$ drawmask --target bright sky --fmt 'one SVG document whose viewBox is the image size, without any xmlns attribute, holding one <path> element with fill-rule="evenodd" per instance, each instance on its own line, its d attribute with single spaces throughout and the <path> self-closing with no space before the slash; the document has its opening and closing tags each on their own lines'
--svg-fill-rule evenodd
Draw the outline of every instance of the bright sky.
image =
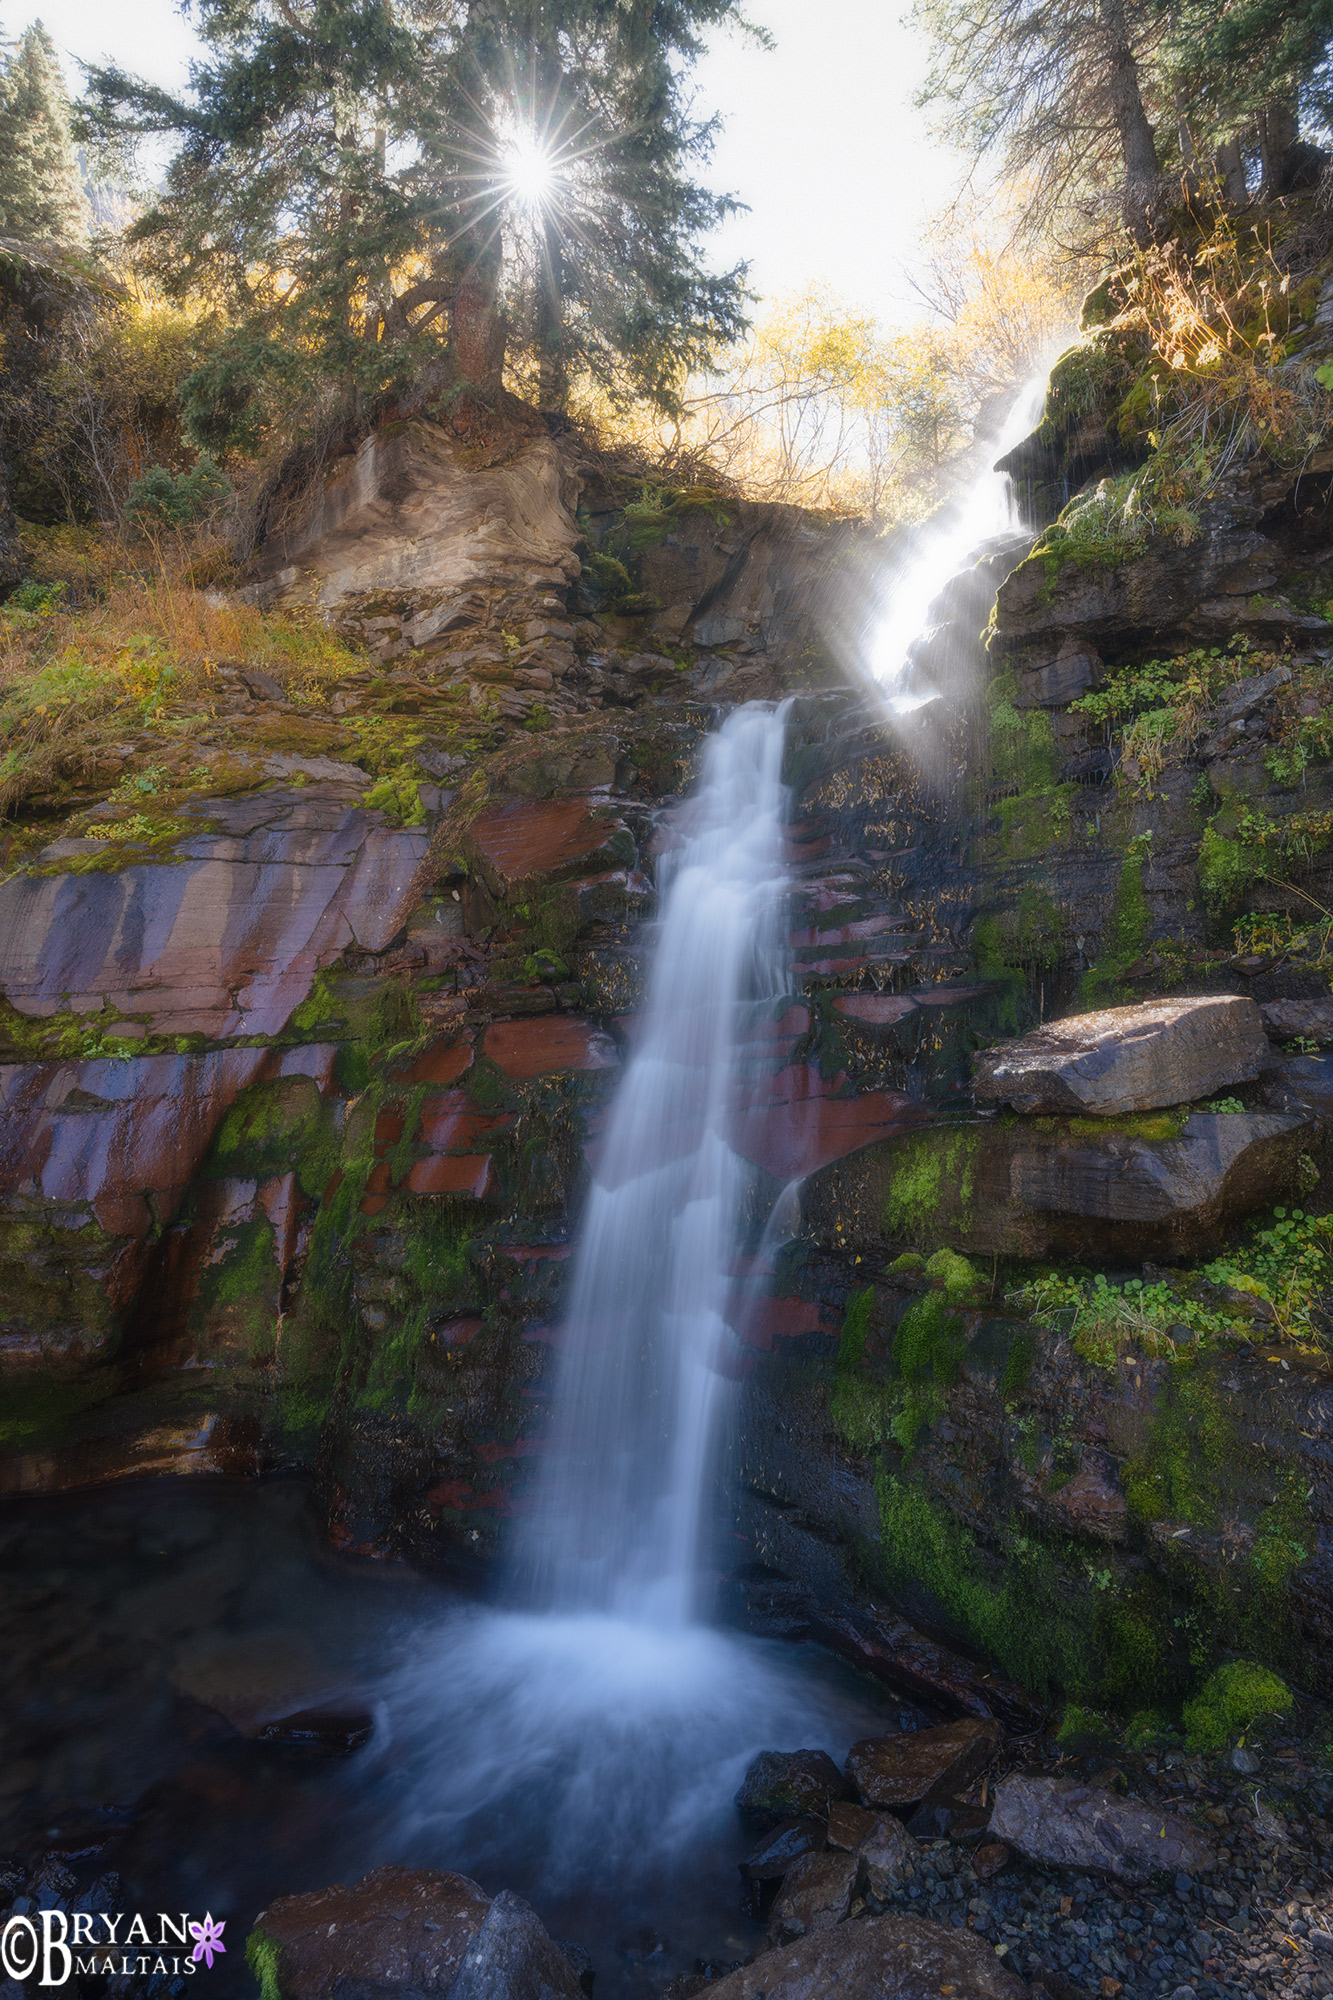
<svg viewBox="0 0 1333 2000">
<path fill-rule="evenodd" d="M 898 19 L 904 0 L 751 0 L 750 15 L 776 39 L 771 53 L 740 37 L 721 39 L 697 73 L 699 110 L 718 110 L 725 119 L 710 177 L 715 185 L 748 203 L 750 212 L 732 219 L 717 241 L 717 261 L 751 260 L 753 286 L 764 296 L 822 281 L 885 318 L 915 316 L 903 269 L 917 264 L 924 217 L 950 199 L 963 172 L 961 160 L 932 145 L 911 97 L 925 66 L 920 42 Z M 39 14 L 67 59 L 72 91 L 82 83 L 76 61 L 112 57 L 128 69 L 169 87 L 182 85 L 195 37 L 172 0 L 24 0 L 12 2 L 2 25 L 11 36 Z"/>
</svg>

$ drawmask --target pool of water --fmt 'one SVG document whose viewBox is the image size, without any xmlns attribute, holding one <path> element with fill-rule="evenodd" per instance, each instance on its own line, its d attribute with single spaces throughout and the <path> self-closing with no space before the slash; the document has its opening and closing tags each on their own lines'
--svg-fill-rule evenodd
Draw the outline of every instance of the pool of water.
<svg viewBox="0 0 1333 2000">
<path fill-rule="evenodd" d="M 891 1698 L 822 1652 L 703 1629 L 656 1633 L 607 1618 L 539 1619 L 469 1601 L 435 1577 L 333 1554 L 324 1544 L 303 1482 L 156 1481 L 86 1494 L 0 1503 L 0 1854 L 63 1853 L 81 1882 L 113 1870 L 122 1882 L 117 1907 L 204 1911 L 226 1920 L 231 1949 L 210 1975 L 216 1995 L 252 1991 L 239 1948 L 254 1917 L 272 1898 L 354 1879 L 385 1860 L 472 1874 L 489 1893 L 508 1886 L 530 1897 L 554 1936 L 580 1943 L 593 1958 L 599 2000 L 644 2000 L 698 1960 L 735 1961 L 753 1950 L 762 1933 L 740 1910 L 736 1865 L 755 1838 L 730 1803 L 746 1765 L 761 1748 L 823 1747 L 839 1759 L 853 1739 L 914 1722 Z M 262 1719 L 310 1707 L 371 1713 L 375 1734 L 349 1757 L 327 1757 L 255 1741 Z"/>
</svg>

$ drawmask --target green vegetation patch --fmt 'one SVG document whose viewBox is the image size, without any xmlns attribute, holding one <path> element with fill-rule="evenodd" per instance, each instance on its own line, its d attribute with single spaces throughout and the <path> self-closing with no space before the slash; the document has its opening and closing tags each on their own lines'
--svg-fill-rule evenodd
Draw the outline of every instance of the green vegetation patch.
<svg viewBox="0 0 1333 2000">
<path fill-rule="evenodd" d="M 1184 1704 L 1183 1715 L 1187 1746 L 1192 1752 L 1221 1750 L 1239 1739 L 1261 1719 L 1286 1717 L 1293 1708 L 1293 1696 L 1283 1681 L 1267 1668 L 1249 1661 L 1231 1661 L 1216 1668 L 1194 1698 Z"/>
</svg>

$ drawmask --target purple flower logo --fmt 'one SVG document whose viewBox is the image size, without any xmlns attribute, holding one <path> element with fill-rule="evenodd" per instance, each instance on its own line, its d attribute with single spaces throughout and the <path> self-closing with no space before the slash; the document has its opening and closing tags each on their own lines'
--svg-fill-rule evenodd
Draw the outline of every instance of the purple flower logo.
<svg viewBox="0 0 1333 2000">
<path fill-rule="evenodd" d="M 226 1946 L 221 1942 L 221 1934 L 225 1927 L 225 1920 L 214 1922 L 209 1912 L 201 1923 L 189 1922 L 189 1934 L 197 1940 L 189 1957 L 197 1964 L 201 1959 L 205 1960 L 208 1968 L 212 1968 L 214 1953 L 225 1955 Z"/>
</svg>

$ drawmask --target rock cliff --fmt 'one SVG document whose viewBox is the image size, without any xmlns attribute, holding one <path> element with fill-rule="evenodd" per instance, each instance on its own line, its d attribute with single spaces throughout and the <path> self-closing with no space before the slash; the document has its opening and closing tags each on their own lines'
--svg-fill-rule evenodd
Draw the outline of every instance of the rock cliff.
<svg viewBox="0 0 1333 2000">
<path fill-rule="evenodd" d="M 785 1183 L 802 1181 L 799 1225 L 735 1305 L 744 1379 L 735 1484 L 749 1555 L 730 1579 L 732 1607 L 772 1630 L 814 1630 L 904 1687 L 970 1713 L 1033 1711 L 974 1656 L 1043 1694 L 1074 1685 L 1127 1705 L 1188 1687 L 1218 1648 L 1239 1647 L 1324 1685 L 1332 1614 L 1326 1320 L 1312 1284 L 1298 1326 L 1261 1247 L 1232 1254 L 1247 1215 L 1323 1204 L 1333 1016 L 1317 913 L 1330 901 L 1330 465 L 1247 459 L 1210 500 L 1196 531 L 1095 548 L 1070 530 L 1083 489 L 1133 459 L 1116 415 L 1134 385 L 1100 363 L 1095 332 L 1055 373 L 1045 422 L 1014 464 L 1034 493 L 1076 505 L 1031 543 L 994 548 L 941 598 L 914 670 L 939 698 L 895 718 L 851 669 L 884 551 L 867 529 L 713 494 L 643 487 L 545 434 L 469 446 L 422 418 L 378 432 L 276 523 L 245 585 L 252 602 L 313 609 L 364 648 L 364 663 L 311 701 L 241 660 L 221 662 L 190 795 L 141 841 L 99 837 L 97 786 L 53 802 L 0 889 L 4 1126 L 0 1179 L 4 1487 L 42 1491 L 150 1470 L 310 1468 L 337 1547 L 479 1563 L 496 1550 L 543 1435 L 545 1387 L 586 1163 L 635 1022 L 654 872 L 703 736 L 726 704 L 789 696 L 793 997 L 759 1036 L 738 1128 L 760 1215 Z M 973 1098 L 973 1054 L 1075 1011 L 1204 994 L 1246 1003 L 1245 1058 L 1133 1104 L 1001 1105 Z M 165 725 L 122 746 L 121 778 L 171 754 Z M 1094 1268 L 1117 1303 L 1099 1318 L 1086 1301 Z M 397 761 L 379 778 L 366 746 L 389 743 Z"/>
</svg>

